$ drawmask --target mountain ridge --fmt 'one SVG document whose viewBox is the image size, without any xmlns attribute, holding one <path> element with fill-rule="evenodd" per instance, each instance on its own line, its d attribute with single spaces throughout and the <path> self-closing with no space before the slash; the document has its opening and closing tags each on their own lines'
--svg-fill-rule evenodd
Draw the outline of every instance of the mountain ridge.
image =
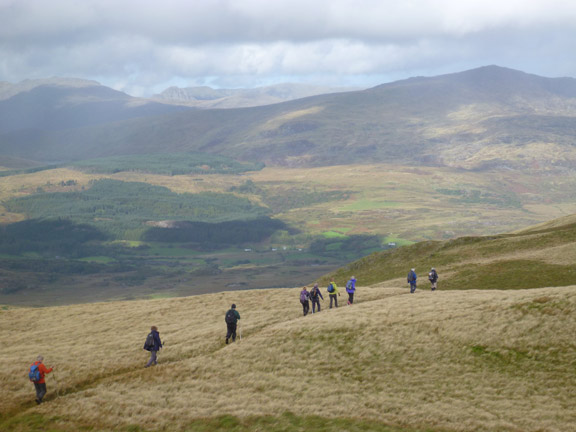
<svg viewBox="0 0 576 432">
<path fill-rule="evenodd" d="M 138 119 L 131 119 L 81 128 L 55 130 L 37 136 L 36 145 L 22 144 L 24 132 L 5 134 L 0 139 L 0 151 L 10 156 L 38 154 L 37 159 L 71 160 L 122 154 L 191 151 L 211 152 L 243 160 L 254 160 L 273 165 L 294 166 L 319 166 L 388 161 L 411 165 L 440 165 L 468 169 L 502 168 L 523 169 L 537 167 L 544 169 L 573 169 L 576 165 L 576 149 L 572 143 L 576 125 L 576 80 L 569 78 L 545 78 L 495 66 L 489 66 L 468 71 L 428 78 L 415 78 L 381 85 L 365 90 L 314 96 L 266 106 L 220 110 L 196 110 Z"/>
</svg>

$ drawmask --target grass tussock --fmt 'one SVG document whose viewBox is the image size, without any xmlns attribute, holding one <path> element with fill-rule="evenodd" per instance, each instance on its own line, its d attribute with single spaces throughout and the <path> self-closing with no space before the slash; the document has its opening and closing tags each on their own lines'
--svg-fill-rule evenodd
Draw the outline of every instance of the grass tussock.
<svg viewBox="0 0 576 432">
<path fill-rule="evenodd" d="M 302 317 L 297 288 L 220 293 L 186 298 L 107 303 L 38 309 L 16 308 L 2 311 L 0 330 L 9 343 L 1 351 L 0 429 L 8 431 L 48 430 L 137 431 L 205 431 L 234 430 L 298 431 L 303 430 L 348 431 L 569 431 L 576 415 L 574 321 L 576 310 L 576 287 L 505 291 L 418 291 L 412 296 L 402 289 L 382 287 L 358 287 L 357 304 Z M 49 396 L 39 408 L 33 402 L 33 389 L 26 376 L 27 367 L 40 352 L 56 370 L 48 379 Z M 166 344 L 156 368 L 143 369 L 147 356 L 141 348 L 150 325 L 157 325 Z M 224 345 L 224 313 L 233 301 L 242 315 L 242 340 L 233 345 Z"/>
</svg>

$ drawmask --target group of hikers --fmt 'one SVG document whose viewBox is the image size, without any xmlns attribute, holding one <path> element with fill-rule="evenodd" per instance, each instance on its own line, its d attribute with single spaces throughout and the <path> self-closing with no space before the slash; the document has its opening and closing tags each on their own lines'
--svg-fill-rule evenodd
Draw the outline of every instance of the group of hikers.
<svg viewBox="0 0 576 432">
<path fill-rule="evenodd" d="M 305 285 L 300 293 L 300 302 L 303 308 L 303 315 L 305 316 L 309 313 L 310 307 L 310 300 L 312 303 L 312 313 L 316 313 L 316 308 L 319 313 L 321 310 L 320 299 L 324 300 L 324 298 L 317 283 L 316 282 L 310 292 Z M 340 293 L 337 285 L 334 281 L 332 277 L 327 287 L 327 291 L 329 295 L 330 301 L 329 308 L 338 307 L 338 297 Z M 353 275 L 346 284 L 346 291 L 348 295 L 348 305 L 352 305 L 354 300 L 354 295 L 356 288 L 356 279 Z"/>
<path fill-rule="evenodd" d="M 410 293 L 415 293 L 417 286 L 417 275 L 413 267 L 407 275 L 407 281 L 410 286 Z M 428 279 L 431 284 L 431 291 L 435 291 L 437 288 L 437 282 L 439 277 L 437 272 L 433 266 L 428 274 Z"/>
<path fill-rule="evenodd" d="M 41 404 L 47 391 L 45 380 L 45 375 L 51 373 L 55 368 L 47 368 L 43 363 L 44 358 L 40 355 L 34 363 L 30 366 L 29 373 L 29 378 L 34 384 L 36 392 L 36 403 Z M 310 292 L 305 285 L 300 293 L 300 301 L 302 305 L 304 317 L 309 313 L 310 305 L 310 300 L 312 303 L 312 313 L 321 311 L 320 299 L 325 300 L 316 282 Z M 147 368 L 157 364 L 157 353 L 163 346 L 157 326 L 152 326 L 149 334 L 147 335 L 143 349 L 150 352 L 150 358 L 144 367 Z M 235 343 L 237 334 L 237 324 L 240 319 L 240 315 L 236 308 L 236 304 L 232 304 L 230 309 L 225 313 L 225 320 L 227 327 L 225 342 L 227 345 L 231 339 Z M 329 308 L 338 307 L 338 297 L 340 294 L 338 287 L 332 277 L 327 287 L 327 291 L 330 299 L 330 303 Z M 348 295 L 348 305 L 354 304 L 354 296 L 356 289 L 356 279 L 353 275 L 348 281 L 345 288 Z M 410 285 L 410 293 L 414 293 L 417 285 L 417 275 L 413 267 L 408 274 L 407 280 Z M 428 278 L 431 284 L 431 290 L 435 291 L 437 288 L 438 274 L 433 267 L 428 274 Z"/>
</svg>

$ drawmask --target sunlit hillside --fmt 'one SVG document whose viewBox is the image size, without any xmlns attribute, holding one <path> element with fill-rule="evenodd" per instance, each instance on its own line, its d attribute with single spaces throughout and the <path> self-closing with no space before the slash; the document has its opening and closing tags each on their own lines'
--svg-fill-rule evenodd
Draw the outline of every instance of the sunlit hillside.
<svg viewBox="0 0 576 432">
<path fill-rule="evenodd" d="M 574 333 L 576 329 L 576 286 L 509 291 L 420 291 L 409 295 L 402 279 L 381 285 L 357 288 L 357 304 L 302 317 L 297 288 L 219 293 L 186 298 L 93 304 L 39 309 L 0 309 L 0 330 L 6 342 L 1 352 L 0 430 L 6 431 L 254 431 L 341 430 L 423 431 L 569 431 L 576 417 Z M 33 389 L 26 376 L 28 366 L 40 352 L 56 371 L 48 377 L 49 396 L 39 408 L 34 402 Z M 147 357 L 142 346 L 150 325 L 157 325 L 166 344 L 157 368 L 143 369 Z M 224 313 L 233 301 L 242 315 L 241 340 L 232 345 L 224 345 Z"/>
<path fill-rule="evenodd" d="M 378 252 L 352 263 L 336 272 L 335 276 L 343 278 L 353 273 L 366 283 L 372 283 L 392 279 L 406 275 L 410 268 L 414 267 L 420 276 L 421 285 L 427 286 L 427 274 L 431 267 L 435 267 L 441 272 L 442 285 L 444 289 L 510 289 L 533 288 L 545 286 L 564 286 L 576 284 L 576 215 L 571 215 L 508 234 L 489 236 L 463 237 L 446 241 L 432 241 L 422 242 L 393 251 Z M 327 282 L 328 275 L 323 280 Z"/>
</svg>

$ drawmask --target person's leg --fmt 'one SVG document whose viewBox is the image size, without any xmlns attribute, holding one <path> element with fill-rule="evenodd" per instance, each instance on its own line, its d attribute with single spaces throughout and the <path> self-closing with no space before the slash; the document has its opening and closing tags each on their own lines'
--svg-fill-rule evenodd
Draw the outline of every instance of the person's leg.
<svg viewBox="0 0 576 432">
<path fill-rule="evenodd" d="M 47 391 L 46 384 L 44 383 L 34 383 L 36 391 L 36 401 L 38 404 L 42 403 L 43 398 L 45 395 Z"/>
<path fill-rule="evenodd" d="M 232 325 L 232 341 L 235 342 L 236 338 L 236 336 L 237 324 L 235 323 L 233 324 Z"/>
<path fill-rule="evenodd" d="M 303 308 L 303 315 L 306 315 L 306 309 L 305 302 L 301 301 L 301 304 Z"/>
<path fill-rule="evenodd" d="M 330 307 L 330 310 L 333 306 L 333 300 L 335 296 L 332 294 L 329 295 L 330 301 L 329 309 Z"/>
<path fill-rule="evenodd" d="M 338 307 L 338 303 L 337 296 L 338 295 L 334 294 L 334 300 L 336 309 Z"/>
<path fill-rule="evenodd" d="M 353 304 L 354 294 L 354 292 L 350 292 L 349 294 L 348 292 L 349 296 L 348 303 L 351 304 Z"/>
<path fill-rule="evenodd" d="M 315 313 L 316 305 L 316 300 L 312 300 L 312 311 L 313 315 Z"/>
<path fill-rule="evenodd" d="M 230 343 L 229 342 L 229 340 L 233 332 L 232 329 L 232 325 L 229 323 L 227 323 L 227 329 L 226 340 L 226 344 Z"/>
<path fill-rule="evenodd" d="M 152 364 L 156 364 L 156 356 L 157 352 L 153 350 L 151 351 L 150 352 L 150 358 L 145 367 L 148 367 L 152 365 Z"/>
<path fill-rule="evenodd" d="M 305 308 L 304 315 L 307 315 L 309 312 L 310 305 L 308 300 L 307 302 L 306 300 L 305 304 Z"/>
</svg>

